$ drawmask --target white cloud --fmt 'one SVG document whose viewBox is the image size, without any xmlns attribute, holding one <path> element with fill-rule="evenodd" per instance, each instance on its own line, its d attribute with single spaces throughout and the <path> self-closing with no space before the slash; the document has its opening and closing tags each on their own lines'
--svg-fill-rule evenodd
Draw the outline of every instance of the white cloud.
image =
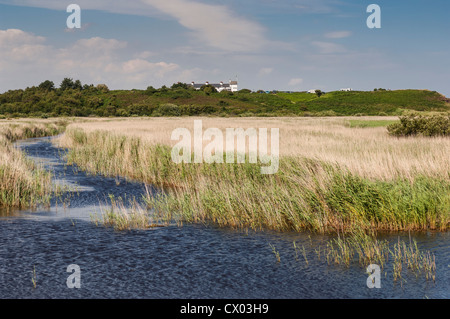
<svg viewBox="0 0 450 319">
<path fill-rule="evenodd" d="M 318 49 L 320 54 L 330 54 L 343 53 L 347 51 L 344 46 L 335 43 L 329 42 L 315 41 L 311 43 Z"/>
<path fill-rule="evenodd" d="M 264 28 L 260 25 L 254 22 L 238 16 L 226 6 L 206 4 L 189 0 L 144 0 L 142 1 L 152 6 L 174 18 L 182 25 L 192 31 L 192 35 L 202 41 L 214 47 L 229 51 L 251 51 L 259 49 L 267 42 L 263 36 Z"/>
<path fill-rule="evenodd" d="M 324 36 L 327 38 L 335 39 L 344 38 L 348 37 L 352 35 L 352 32 L 350 31 L 335 31 L 327 33 Z"/>
<path fill-rule="evenodd" d="M 127 46 L 126 42 L 113 39 L 106 39 L 98 37 L 79 40 L 65 48 L 55 48 L 45 43 L 45 38 L 17 29 L 0 30 L 0 69 L 3 75 L 0 79 L 0 89 L 6 89 L 21 88 L 25 85 L 36 85 L 47 78 L 57 82 L 66 77 L 71 77 L 79 79 L 84 83 L 105 83 L 114 88 L 132 88 L 141 87 L 161 80 L 167 76 L 177 79 L 177 72 L 183 73 L 178 64 L 161 61 L 150 61 L 144 58 L 134 58 L 130 59 L 122 52 Z M 147 56 L 149 52 L 143 52 L 142 56 Z"/>
<path fill-rule="evenodd" d="M 45 42 L 45 38 L 28 33 L 18 29 L 8 29 L 6 30 L 0 30 L 0 50 L 1 52 L 0 59 L 12 63 L 23 63 L 32 62 L 36 56 L 45 56 L 47 53 L 47 47 L 43 43 Z M 1 61 L 0 62 L 0 66 L 6 67 L 9 64 Z"/>
<path fill-rule="evenodd" d="M 302 82 L 303 84 L 303 79 L 301 78 L 293 78 L 289 81 L 288 85 L 291 86 L 297 86 L 301 84 Z"/>
<path fill-rule="evenodd" d="M 269 75 L 273 72 L 273 68 L 261 68 L 258 73 L 259 76 L 264 76 Z"/>
<path fill-rule="evenodd" d="M 161 15 L 170 17 L 189 30 L 191 37 L 203 44 L 226 51 L 247 52 L 252 51 L 256 51 L 270 44 L 264 35 L 265 28 L 260 24 L 238 15 L 227 6 L 214 4 L 208 4 L 191 0 L 131 0 L 127 1 L 111 0 L 77 0 L 77 4 L 84 10 L 98 10 L 116 13 L 150 16 Z M 27 6 L 39 7 L 60 10 L 64 10 L 68 4 L 55 0 L 14 0 L 12 4 Z"/>
<path fill-rule="evenodd" d="M 156 55 L 156 53 L 149 51 L 141 51 L 143 52 L 139 52 L 135 54 L 135 57 L 138 58 L 143 59 L 147 59 L 151 57 Z"/>
<path fill-rule="evenodd" d="M 18 29 L 9 29 L 5 30 L 0 30 L 0 47 L 4 48 L 5 47 L 13 47 L 25 44 L 29 45 L 32 44 L 39 44 L 45 41 L 45 37 L 36 36 L 30 33 L 28 33 Z"/>
</svg>

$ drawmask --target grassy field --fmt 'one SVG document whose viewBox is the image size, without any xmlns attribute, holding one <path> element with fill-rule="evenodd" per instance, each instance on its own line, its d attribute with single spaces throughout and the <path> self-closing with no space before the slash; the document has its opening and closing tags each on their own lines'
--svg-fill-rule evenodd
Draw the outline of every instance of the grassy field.
<svg viewBox="0 0 450 319">
<path fill-rule="evenodd" d="M 68 160 L 93 173 L 124 176 L 163 187 L 168 194 L 157 198 L 147 196 L 148 205 L 161 217 L 182 222 L 213 222 L 222 226 L 264 228 L 280 230 L 349 231 L 356 229 L 396 230 L 427 229 L 446 230 L 449 224 L 450 204 L 450 163 L 447 152 L 450 146 L 450 140 L 444 137 L 428 138 L 391 138 L 383 126 L 360 128 L 349 125 L 354 118 L 236 118 L 232 119 L 202 118 L 204 127 L 280 128 L 280 169 L 276 175 L 260 175 L 260 164 L 174 164 L 169 153 L 174 142 L 169 139 L 174 128 L 184 127 L 192 130 L 194 118 L 125 119 L 94 121 L 69 125 L 65 135 L 59 141 L 61 146 L 70 147 Z"/>
<path fill-rule="evenodd" d="M 48 203 L 52 190 L 50 174 L 44 170 L 38 167 L 21 152 L 12 145 L 12 142 L 22 139 L 34 137 L 39 137 L 58 134 L 64 130 L 65 123 L 58 121 L 36 120 L 32 121 L 20 120 L 14 121 L 0 121 L 0 208 L 10 208 L 14 207 L 19 208 L 32 207 L 42 203 Z"/>
</svg>

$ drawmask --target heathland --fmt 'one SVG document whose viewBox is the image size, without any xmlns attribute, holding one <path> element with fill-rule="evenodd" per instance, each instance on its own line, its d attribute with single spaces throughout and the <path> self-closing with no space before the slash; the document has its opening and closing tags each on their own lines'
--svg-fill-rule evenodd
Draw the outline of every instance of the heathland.
<svg viewBox="0 0 450 319">
<path fill-rule="evenodd" d="M 40 85 L 18 90 L 11 90 L 0 95 L 0 118 L 73 116 L 80 117 L 121 117 L 144 116 L 158 117 L 165 116 L 197 116 L 240 117 L 256 116 L 260 117 L 287 116 L 334 116 L 367 115 L 372 116 L 403 115 L 411 111 L 432 112 L 448 112 L 450 108 L 450 100 L 437 92 L 425 90 L 399 90 L 393 91 L 378 89 L 373 91 L 331 92 L 322 95 L 299 92 L 290 93 L 278 92 L 266 93 L 262 91 L 252 92 L 246 88 L 234 93 L 223 91 L 219 93 L 212 87 L 205 86 L 198 92 L 186 83 L 175 83 L 170 88 L 165 86 L 157 89 L 150 86 L 144 90 L 109 90 L 106 85 L 82 85 L 80 81 L 66 78 L 57 89 L 52 81 L 44 81 Z"/>
</svg>

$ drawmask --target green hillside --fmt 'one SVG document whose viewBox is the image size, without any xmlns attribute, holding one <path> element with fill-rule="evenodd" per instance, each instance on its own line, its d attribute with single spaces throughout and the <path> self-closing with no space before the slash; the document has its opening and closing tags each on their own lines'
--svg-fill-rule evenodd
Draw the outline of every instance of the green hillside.
<svg viewBox="0 0 450 319">
<path fill-rule="evenodd" d="M 23 117 L 92 116 L 186 116 L 203 115 L 226 116 L 305 116 L 382 115 L 400 115 L 407 110 L 426 112 L 448 112 L 450 108 L 450 100 L 435 91 L 417 90 L 382 91 L 370 92 L 330 92 L 319 97 L 315 94 L 301 93 L 260 93 L 243 90 L 235 93 L 227 92 L 216 93 L 207 89 L 196 91 L 186 84 L 178 83 L 169 88 L 164 86 L 158 89 L 149 86 L 146 90 L 110 90 L 104 85 L 81 85 L 80 81 L 74 81 L 65 78 L 59 89 L 55 87 L 52 81 L 45 81 L 38 86 L 19 90 L 13 90 L 0 94 L 0 118 Z"/>
<path fill-rule="evenodd" d="M 285 93 L 279 94 L 281 97 L 289 99 L 305 109 L 314 113 L 319 112 L 332 111 L 339 115 L 353 115 L 357 114 L 374 115 L 385 113 L 389 115 L 397 115 L 401 114 L 402 110 L 409 110 L 430 112 L 434 111 L 438 112 L 450 110 L 450 100 L 435 91 L 421 90 L 398 90 L 396 91 L 372 91 L 368 92 L 364 91 L 342 92 L 339 91 L 326 93 L 319 98 L 315 94 L 301 93 Z"/>
</svg>

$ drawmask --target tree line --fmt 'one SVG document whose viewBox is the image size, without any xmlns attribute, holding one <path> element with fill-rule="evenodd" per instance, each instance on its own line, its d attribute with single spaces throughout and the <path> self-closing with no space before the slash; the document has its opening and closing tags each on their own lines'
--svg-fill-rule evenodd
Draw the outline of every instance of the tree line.
<svg viewBox="0 0 450 319">
<path fill-rule="evenodd" d="M 213 85 L 205 85 L 198 91 L 191 85 L 180 82 L 174 83 L 170 88 L 164 85 L 157 89 L 150 85 L 144 90 L 120 90 L 112 91 L 104 84 L 84 84 L 79 80 L 75 80 L 71 78 L 64 78 L 58 88 L 51 80 L 46 80 L 36 86 L 28 87 L 26 89 L 10 90 L 0 95 L 0 118 L 29 117 L 87 116 L 143 116 L 179 114 L 173 111 L 174 107 L 170 104 L 180 101 L 184 102 L 196 98 L 195 105 L 183 105 L 181 115 L 190 115 L 211 114 L 222 110 L 231 103 L 219 100 L 225 98 L 232 98 L 234 94 L 230 92 L 218 92 Z M 218 98 L 216 102 L 214 95 Z"/>
</svg>

